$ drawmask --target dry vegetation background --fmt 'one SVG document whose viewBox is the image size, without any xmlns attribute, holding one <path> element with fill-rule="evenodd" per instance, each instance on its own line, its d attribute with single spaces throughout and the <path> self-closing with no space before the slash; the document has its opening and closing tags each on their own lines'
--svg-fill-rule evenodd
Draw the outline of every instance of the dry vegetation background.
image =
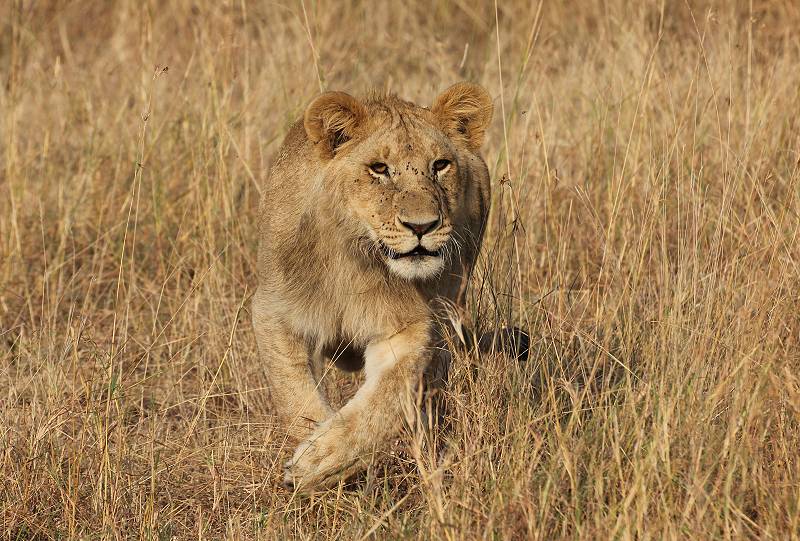
<svg viewBox="0 0 800 541">
<path fill-rule="evenodd" d="M 666 0 L 430 2 L 103 1 L 3 1 L 0 11 L 0 533 L 12 539 L 121 538 L 408 539 L 783 539 L 800 536 L 800 30 L 799 2 Z M 376 86 L 428 105 L 442 89 L 463 78 L 484 84 L 495 98 L 496 116 L 484 151 L 494 178 L 494 211 L 470 309 L 487 325 L 498 319 L 524 325 L 533 337 L 532 360 L 520 365 L 500 356 L 459 356 L 449 385 L 449 425 L 434 441 L 409 432 L 406 448 L 349 485 L 304 501 L 279 488 L 281 464 L 289 452 L 274 423 L 249 321 L 259 186 L 289 124 L 321 88 L 360 92 Z"/>
</svg>

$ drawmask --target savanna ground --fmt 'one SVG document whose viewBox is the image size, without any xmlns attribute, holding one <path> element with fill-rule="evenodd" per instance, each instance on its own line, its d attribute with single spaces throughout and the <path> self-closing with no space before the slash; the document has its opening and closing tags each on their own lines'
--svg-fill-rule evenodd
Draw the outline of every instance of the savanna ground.
<svg viewBox="0 0 800 541">
<path fill-rule="evenodd" d="M 406 539 L 782 539 L 800 536 L 800 6 L 795 1 L 595 0 L 568 2 L 433 2 L 79 1 L 2 1 L 0 11 L 0 527 L 3 537 L 17 539 L 116 538 Z M 288 125 L 320 89 L 389 89 L 425 105 L 451 83 L 465 79 L 482 83 L 495 98 L 496 114 L 484 151 L 493 177 L 494 209 L 469 309 L 484 326 L 502 322 L 525 326 L 533 336 L 532 359 L 522 364 L 496 356 L 459 355 L 450 376 L 447 428 L 431 434 L 407 429 L 404 446 L 352 483 L 305 501 L 280 488 L 280 471 L 289 451 L 273 418 L 249 320 L 249 298 L 253 291 L 258 189 Z M 341 401 L 357 381 L 338 374 L 325 386 Z"/>
</svg>

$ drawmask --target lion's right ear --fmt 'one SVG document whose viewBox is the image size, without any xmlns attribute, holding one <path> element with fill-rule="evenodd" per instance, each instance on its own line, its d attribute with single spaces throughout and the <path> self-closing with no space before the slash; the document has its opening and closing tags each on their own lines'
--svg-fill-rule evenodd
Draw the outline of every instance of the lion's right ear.
<svg viewBox="0 0 800 541">
<path fill-rule="evenodd" d="M 326 92 L 315 99 L 305 111 L 304 124 L 307 135 L 311 142 L 322 147 L 323 154 L 331 158 L 340 146 L 354 137 L 360 124 L 364 121 L 367 115 L 365 106 L 355 98 L 343 92 Z"/>
<path fill-rule="evenodd" d="M 431 109 L 445 133 L 452 138 L 463 141 L 469 150 L 474 152 L 478 151 L 482 145 L 485 133 L 491 121 L 493 112 L 493 106 L 491 98 L 484 88 L 476 84 L 461 82 L 450 87 L 437 98 Z"/>
</svg>

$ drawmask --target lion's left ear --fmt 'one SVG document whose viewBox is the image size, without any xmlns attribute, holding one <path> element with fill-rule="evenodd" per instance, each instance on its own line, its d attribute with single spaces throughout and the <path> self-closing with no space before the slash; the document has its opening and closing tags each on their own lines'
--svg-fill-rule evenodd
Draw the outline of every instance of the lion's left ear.
<svg viewBox="0 0 800 541">
<path fill-rule="evenodd" d="M 357 99 L 343 92 L 326 92 L 317 97 L 307 108 L 304 117 L 304 126 L 308 137 L 315 144 L 321 144 L 323 155 L 329 158 L 333 157 L 339 147 L 354 137 L 367 115 L 364 105 Z"/>
<path fill-rule="evenodd" d="M 493 106 L 491 98 L 484 88 L 476 84 L 461 82 L 452 86 L 442 93 L 435 101 L 431 109 L 444 132 L 452 138 L 462 140 L 470 151 L 476 152 L 482 145 L 485 133 L 493 116 Z"/>
</svg>

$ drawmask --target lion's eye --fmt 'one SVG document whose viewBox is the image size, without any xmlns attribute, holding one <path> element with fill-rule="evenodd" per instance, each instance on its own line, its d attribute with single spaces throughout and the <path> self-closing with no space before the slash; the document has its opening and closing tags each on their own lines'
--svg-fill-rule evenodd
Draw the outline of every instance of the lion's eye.
<svg viewBox="0 0 800 541">
<path fill-rule="evenodd" d="M 440 159 L 433 162 L 433 170 L 436 172 L 440 172 L 444 170 L 449 166 L 451 162 L 448 160 L 444 159 Z"/>
<path fill-rule="evenodd" d="M 379 162 L 373 164 L 369 166 L 371 171 L 379 175 L 384 175 L 388 173 L 388 166 L 384 163 Z"/>
</svg>

